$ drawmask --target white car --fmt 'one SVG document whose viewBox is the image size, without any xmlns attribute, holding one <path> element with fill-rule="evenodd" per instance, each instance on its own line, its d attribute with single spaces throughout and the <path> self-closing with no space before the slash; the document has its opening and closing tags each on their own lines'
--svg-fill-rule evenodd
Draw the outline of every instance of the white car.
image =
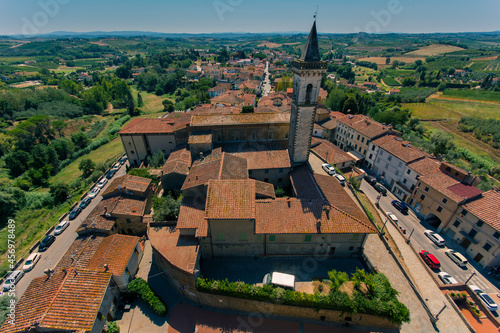
<svg viewBox="0 0 500 333">
<path fill-rule="evenodd" d="M 438 274 L 439 278 L 443 281 L 444 284 L 456 284 L 458 283 L 457 280 L 452 277 L 452 276 L 445 272 L 441 272 L 439 273 Z"/>
<path fill-rule="evenodd" d="M 15 270 L 17 271 L 14 271 L 7 277 L 3 286 L 3 292 L 5 293 L 11 291 L 18 282 L 24 275 L 24 272 L 19 270 Z"/>
<path fill-rule="evenodd" d="M 35 252 L 35 253 L 30 254 L 27 258 L 22 268 L 24 272 L 28 272 L 32 270 L 38 261 L 40 260 L 41 256 L 40 254 Z"/>
<path fill-rule="evenodd" d="M 88 197 L 92 199 L 95 198 L 100 191 L 100 188 L 96 186 L 96 187 L 93 188 L 90 192 L 88 196 Z"/>
<path fill-rule="evenodd" d="M 386 212 L 387 216 L 396 224 L 398 224 L 399 221 L 396 215 L 395 215 L 391 212 Z"/>
<path fill-rule="evenodd" d="M 330 175 L 334 175 L 336 172 L 335 168 L 329 164 L 325 163 L 326 164 L 322 164 L 322 167 L 324 170 L 326 172 Z"/>
<path fill-rule="evenodd" d="M 445 253 L 448 257 L 458 265 L 461 267 L 467 267 L 467 263 L 468 263 L 467 259 L 460 253 L 456 251 L 449 249 L 451 250 L 446 250 Z"/>
<path fill-rule="evenodd" d="M 342 186 L 345 186 L 345 177 L 339 174 L 335 174 L 334 176 L 339 182 Z"/>
<path fill-rule="evenodd" d="M 471 290 L 475 292 L 488 309 L 488 310 L 493 311 L 497 311 L 498 307 L 498 306 L 489 295 L 485 293 L 478 287 L 474 285 L 470 285 Z"/>
<path fill-rule="evenodd" d="M 119 170 L 121 166 L 121 165 L 118 161 L 117 164 L 116 162 L 111 170 L 115 171 L 115 172 Z"/>
<path fill-rule="evenodd" d="M 108 180 L 106 177 L 104 177 L 98 182 L 97 186 L 98 188 L 102 188 L 107 184 Z"/>
<path fill-rule="evenodd" d="M 54 235 L 59 235 L 69 226 L 69 222 L 65 220 L 65 221 L 60 222 L 55 228 L 54 231 Z"/>
<path fill-rule="evenodd" d="M 439 246 L 443 246 L 445 245 L 445 241 L 438 233 L 434 232 L 431 230 L 425 230 L 424 233 L 427 237 L 437 245 Z"/>
</svg>

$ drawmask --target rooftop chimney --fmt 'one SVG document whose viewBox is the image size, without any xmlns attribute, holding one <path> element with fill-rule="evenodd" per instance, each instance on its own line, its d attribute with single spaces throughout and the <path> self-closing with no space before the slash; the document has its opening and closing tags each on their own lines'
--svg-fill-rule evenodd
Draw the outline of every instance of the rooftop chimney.
<svg viewBox="0 0 500 333">
<path fill-rule="evenodd" d="M 49 279 L 51 276 L 54 272 L 54 271 L 55 270 L 51 269 L 48 268 L 44 270 L 44 274 L 46 274 Z"/>
<path fill-rule="evenodd" d="M 106 264 L 102 265 L 104 266 L 104 270 L 106 273 L 109 269 L 108 265 Z"/>
</svg>

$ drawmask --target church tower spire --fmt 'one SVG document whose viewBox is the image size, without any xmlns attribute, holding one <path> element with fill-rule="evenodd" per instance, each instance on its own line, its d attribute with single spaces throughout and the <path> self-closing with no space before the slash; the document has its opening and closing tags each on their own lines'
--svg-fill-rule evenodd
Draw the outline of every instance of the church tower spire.
<svg viewBox="0 0 500 333">
<path fill-rule="evenodd" d="M 291 161 L 294 166 L 306 163 L 309 155 L 315 115 L 317 106 L 320 87 L 322 77 L 326 72 L 327 65 L 325 61 L 321 61 L 318 44 L 316 25 L 316 20 L 314 22 L 301 56 L 299 60 L 294 60 L 292 64 L 292 70 L 294 74 L 293 89 L 293 101 L 291 109 L 291 116 L 288 147 Z"/>
</svg>

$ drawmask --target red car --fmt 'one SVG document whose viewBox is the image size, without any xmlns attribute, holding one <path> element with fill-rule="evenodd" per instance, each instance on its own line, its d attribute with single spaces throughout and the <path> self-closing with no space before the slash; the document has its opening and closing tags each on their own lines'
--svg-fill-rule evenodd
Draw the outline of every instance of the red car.
<svg viewBox="0 0 500 333">
<path fill-rule="evenodd" d="M 439 269 L 440 267 L 440 263 L 438 259 L 433 255 L 427 251 L 423 250 L 422 249 L 419 253 L 422 258 L 431 269 Z"/>
</svg>

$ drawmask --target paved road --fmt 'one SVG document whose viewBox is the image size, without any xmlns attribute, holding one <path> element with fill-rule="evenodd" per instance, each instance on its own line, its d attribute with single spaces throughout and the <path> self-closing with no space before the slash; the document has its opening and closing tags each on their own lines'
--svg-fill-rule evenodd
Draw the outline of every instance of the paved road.
<svg viewBox="0 0 500 333">
<path fill-rule="evenodd" d="M 268 96 L 271 89 L 271 87 L 269 75 L 269 62 L 266 62 L 266 67 L 264 71 L 265 79 L 263 83 L 262 94 L 262 96 Z"/>
<path fill-rule="evenodd" d="M 81 223 L 101 200 L 102 198 L 100 193 L 79 215 L 75 220 L 70 221 L 70 225 L 63 233 L 56 237 L 55 242 L 45 251 L 40 253 L 42 256 L 40 260 L 33 269 L 33 270 L 25 274 L 25 276 L 20 280 L 16 286 L 16 297 L 19 299 L 26 290 L 32 279 L 43 275 L 44 270 L 48 268 L 54 268 L 59 261 L 77 237 L 76 231 Z M 114 177 L 125 175 L 126 171 L 125 165 L 129 162 L 127 161 L 117 172 Z M 109 185 L 110 181 L 104 187 L 101 192 Z"/>
<path fill-rule="evenodd" d="M 454 243 L 450 240 L 446 240 L 446 247 L 439 247 L 433 243 L 430 239 L 425 236 L 423 232 L 431 227 L 426 222 L 422 221 L 410 210 L 409 215 L 404 215 L 397 210 L 390 201 L 398 199 L 389 192 L 387 196 L 381 198 L 380 203 L 381 210 L 385 212 L 391 212 L 397 216 L 399 220 L 398 224 L 407 231 L 407 237 L 414 230 L 411 237 L 411 241 L 415 249 L 420 250 L 426 250 L 434 254 L 441 263 L 441 270 L 436 270 L 435 275 L 441 271 L 445 271 L 455 278 L 458 282 L 463 283 L 471 276 L 473 272 L 476 272 L 468 284 L 473 284 L 478 286 L 486 292 L 491 294 L 497 298 L 495 295 L 499 292 L 498 288 L 486 278 L 474 267 L 469 263 L 466 268 L 461 268 L 456 264 L 445 254 L 445 250 L 450 249 L 456 250 L 463 253 L 463 249 L 457 244 Z M 360 189 L 365 193 L 372 202 L 376 202 L 378 192 L 371 186 L 363 181 Z"/>
</svg>

